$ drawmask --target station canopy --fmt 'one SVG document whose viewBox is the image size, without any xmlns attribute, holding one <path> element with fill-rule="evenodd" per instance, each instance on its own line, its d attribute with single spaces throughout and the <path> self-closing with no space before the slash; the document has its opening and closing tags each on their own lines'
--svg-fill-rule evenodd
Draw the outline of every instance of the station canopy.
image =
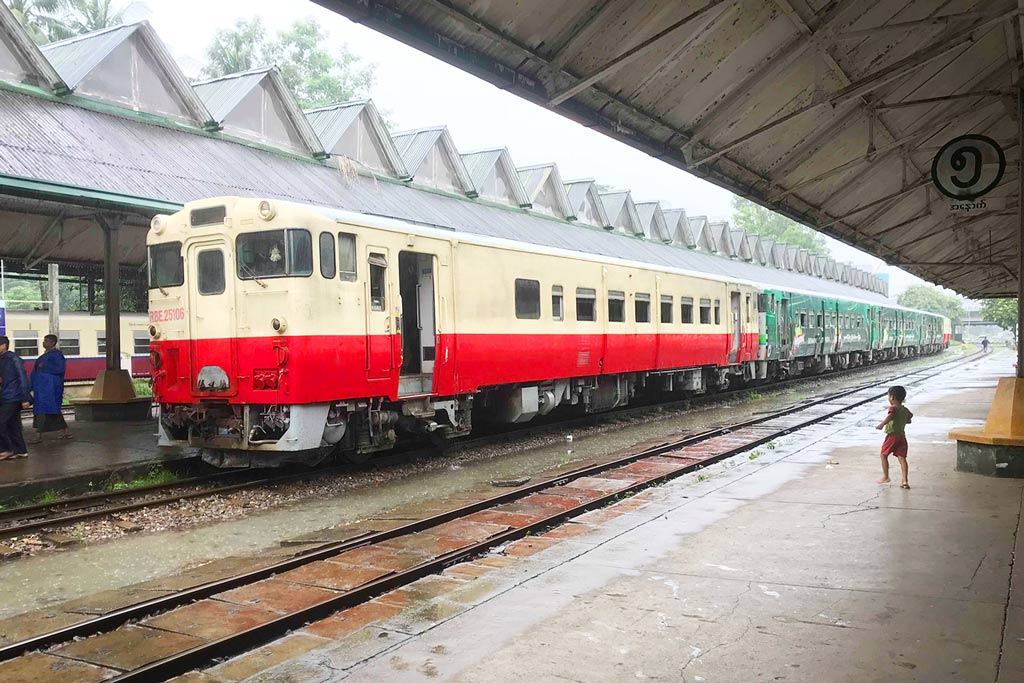
<svg viewBox="0 0 1024 683">
<path fill-rule="evenodd" d="M 497 2 L 466 0 L 317 0 L 320 4 L 447 61 L 527 99 L 551 109 L 931 281 L 975 297 L 1015 295 L 1018 285 L 1018 131 L 1022 17 L 1017 0 L 966 0 L 956 3 L 910 0 L 584 0 Z M 1003 151 L 1005 168 L 982 199 L 966 207 L 937 190 L 930 171 L 939 150 L 963 135 L 983 136 Z M 624 228 L 622 200 L 604 204 L 613 223 Z M 986 157 L 987 174 L 995 163 Z"/>
</svg>

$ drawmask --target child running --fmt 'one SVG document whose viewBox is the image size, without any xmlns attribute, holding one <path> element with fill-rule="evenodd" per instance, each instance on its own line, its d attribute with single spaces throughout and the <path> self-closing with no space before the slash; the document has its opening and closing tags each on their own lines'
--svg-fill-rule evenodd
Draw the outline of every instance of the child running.
<svg viewBox="0 0 1024 683">
<path fill-rule="evenodd" d="M 901 488 L 909 490 L 907 457 L 908 451 L 908 445 L 905 433 L 905 426 L 911 422 L 913 415 L 903 404 L 906 398 L 906 389 L 901 386 L 892 386 L 887 393 L 890 406 L 887 416 L 875 429 L 881 430 L 884 428 L 886 435 L 881 448 L 881 462 L 883 475 L 878 483 L 890 483 L 888 455 L 892 454 L 896 456 L 899 462 L 902 475 Z"/>
</svg>

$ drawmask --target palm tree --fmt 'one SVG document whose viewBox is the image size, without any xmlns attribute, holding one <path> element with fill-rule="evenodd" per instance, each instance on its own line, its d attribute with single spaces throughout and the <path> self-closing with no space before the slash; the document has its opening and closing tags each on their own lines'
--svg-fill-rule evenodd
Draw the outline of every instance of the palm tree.
<svg viewBox="0 0 1024 683">
<path fill-rule="evenodd" d="M 125 8 L 117 9 L 113 6 L 112 0 L 69 0 L 70 12 L 64 20 L 74 36 L 106 28 L 124 24 Z"/>
<path fill-rule="evenodd" d="M 67 9 L 70 0 L 8 0 L 7 4 L 15 17 L 37 44 L 41 44 L 68 37 L 72 34 L 60 13 Z"/>
</svg>

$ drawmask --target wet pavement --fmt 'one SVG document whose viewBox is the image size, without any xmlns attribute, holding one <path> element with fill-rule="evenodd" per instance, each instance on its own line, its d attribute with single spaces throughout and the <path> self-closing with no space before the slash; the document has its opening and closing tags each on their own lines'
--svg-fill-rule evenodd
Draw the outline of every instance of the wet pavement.
<svg viewBox="0 0 1024 683">
<path fill-rule="evenodd" d="M 77 422 L 68 416 L 68 423 L 73 434 L 72 439 L 61 439 L 58 433 L 46 434 L 42 443 L 29 445 L 29 458 L 0 462 L 0 505 L 9 505 L 16 501 L 28 500 L 46 491 L 84 486 L 90 482 L 97 484 L 113 476 L 130 477 L 147 470 L 154 465 L 175 463 L 192 456 L 191 451 L 174 448 L 161 448 L 156 445 L 156 421 L 119 423 L 109 422 Z M 25 425 L 27 438 L 34 435 L 27 421 Z"/>
<path fill-rule="evenodd" d="M 69 600 L 87 600 L 90 595 L 140 583 L 161 588 L 169 582 L 160 580 L 193 566 L 188 575 L 211 576 L 228 573 L 258 556 L 251 564 L 258 565 L 270 555 L 352 535 L 350 531 L 333 527 L 346 524 L 372 528 L 393 524 L 496 493 L 489 481 L 534 475 L 554 467 L 573 468 L 585 462 L 605 460 L 640 443 L 654 444 L 714 424 L 729 423 L 797 401 L 809 394 L 831 391 L 844 384 L 858 384 L 873 376 L 886 376 L 912 366 L 906 363 L 898 368 L 879 368 L 853 378 L 822 378 L 821 382 L 739 403 L 653 417 L 635 418 L 577 431 L 571 445 L 561 434 L 491 447 L 486 449 L 388 469 L 386 482 L 373 472 L 366 475 L 366 483 L 339 496 L 316 500 L 194 529 L 123 537 L 103 544 L 71 546 L 59 552 L 0 563 L 0 592 L 6 596 L 0 605 L 0 619 L 43 608 L 46 620 L 65 619 L 53 607 Z"/>
<path fill-rule="evenodd" d="M 309 626 L 287 638 L 192 676 L 203 681 L 586 681 L 660 680 L 667 681 L 1024 681 L 1024 568 L 1011 565 L 1016 541 L 1024 553 L 1024 536 L 1018 534 L 1024 491 L 1024 482 L 955 472 L 955 445 L 944 438 L 950 427 L 982 423 L 998 377 L 1012 371 L 1009 354 L 995 355 L 910 388 L 911 490 L 877 484 L 879 433 L 873 428 L 886 412 L 881 400 L 601 510 L 590 513 L 540 536 L 527 538 Z"/>
</svg>

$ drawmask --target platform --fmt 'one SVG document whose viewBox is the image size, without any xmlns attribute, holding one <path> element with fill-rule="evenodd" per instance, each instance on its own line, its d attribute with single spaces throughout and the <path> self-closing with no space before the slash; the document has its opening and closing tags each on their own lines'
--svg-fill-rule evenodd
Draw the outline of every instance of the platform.
<svg viewBox="0 0 1024 683">
<path fill-rule="evenodd" d="M 114 474 L 123 480 L 144 473 L 157 464 L 169 465 L 193 458 L 193 453 L 177 448 L 162 448 L 157 446 L 155 419 L 142 422 L 80 422 L 69 418 L 68 423 L 73 434 L 73 439 L 60 439 L 58 434 L 47 434 L 41 444 L 29 444 L 29 457 L 24 459 L 0 461 L 0 506 L 15 501 L 25 501 L 51 490 L 75 489 L 92 483 L 97 485 Z M 35 433 L 30 428 L 31 420 L 25 420 L 24 424 L 26 439 Z"/>
<path fill-rule="evenodd" d="M 1011 369 L 1010 354 L 993 355 L 909 388 L 911 490 L 878 483 L 880 434 L 873 428 L 886 412 L 881 400 L 756 451 L 648 491 L 538 537 L 528 537 L 471 564 L 457 566 L 337 618 L 316 624 L 275 644 L 207 670 L 204 681 L 279 680 L 535 682 L 652 680 L 675 681 L 1024 681 L 1024 567 L 1012 565 L 1013 550 L 1024 554 L 1024 534 L 1019 533 L 1024 482 L 955 472 L 956 445 L 945 436 L 951 427 L 982 424 L 999 378 Z"/>
</svg>

